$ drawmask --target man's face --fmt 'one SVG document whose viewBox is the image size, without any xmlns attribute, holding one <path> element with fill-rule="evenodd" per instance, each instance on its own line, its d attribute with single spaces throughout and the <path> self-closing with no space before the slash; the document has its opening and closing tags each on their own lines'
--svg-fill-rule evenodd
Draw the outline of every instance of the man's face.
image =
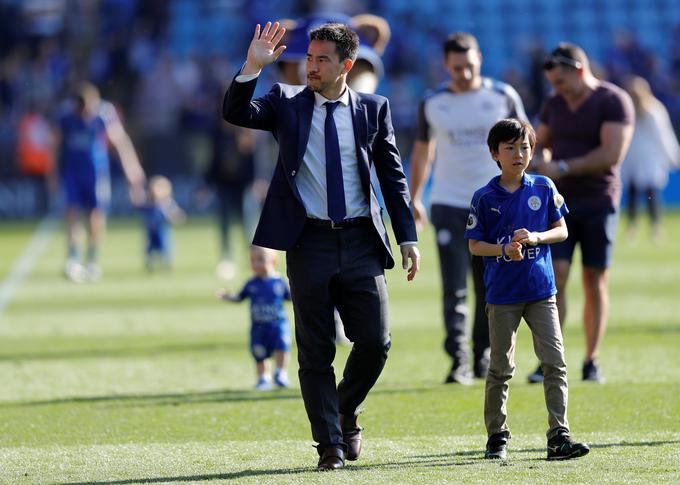
<svg viewBox="0 0 680 485">
<path fill-rule="evenodd" d="M 351 60 L 340 60 L 336 50 L 336 44 L 330 41 L 312 40 L 309 45 L 307 53 L 306 68 L 307 85 L 312 91 L 321 92 L 338 83 L 343 74 L 349 71 L 352 64 Z"/>
<path fill-rule="evenodd" d="M 552 69 L 546 70 L 544 72 L 547 79 L 553 87 L 556 92 L 568 100 L 577 98 L 583 89 L 584 82 L 580 70 L 564 67 L 558 65 Z"/>
<path fill-rule="evenodd" d="M 450 75 L 453 83 L 454 91 L 459 92 L 468 91 L 475 88 L 480 80 L 481 60 L 481 55 L 477 49 L 469 49 L 466 53 L 450 52 L 446 55 L 444 66 L 446 70 Z"/>
</svg>

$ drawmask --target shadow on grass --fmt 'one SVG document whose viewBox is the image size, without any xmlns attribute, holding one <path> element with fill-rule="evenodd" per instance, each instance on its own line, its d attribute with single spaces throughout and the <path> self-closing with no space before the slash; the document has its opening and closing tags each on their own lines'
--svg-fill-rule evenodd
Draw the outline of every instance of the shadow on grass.
<svg viewBox="0 0 680 485">
<path fill-rule="evenodd" d="M 355 465 L 350 465 L 340 471 L 333 472 L 333 477 L 340 478 L 342 473 L 353 473 L 378 469 L 384 470 L 397 469 L 405 466 L 444 467 L 477 465 L 484 463 L 496 466 L 512 466 L 513 461 L 521 462 L 546 461 L 545 458 L 526 458 L 506 461 L 486 460 L 481 449 L 446 453 L 421 455 L 412 455 L 403 460 L 369 464 Z M 314 472 L 314 468 L 312 466 L 305 468 L 269 469 L 249 469 L 227 473 L 186 476 L 146 478 L 106 481 L 102 482 L 74 482 L 64 483 L 61 485 L 124 485 L 152 483 L 195 482 L 214 480 L 236 480 L 249 477 L 267 477 L 283 475 L 291 475 Z M 680 443 L 680 440 L 662 441 L 626 442 L 598 444 L 591 445 L 591 448 L 639 447 L 658 446 Z M 545 448 L 526 448 L 513 451 L 520 452 L 545 452 Z"/>
<path fill-rule="evenodd" d="M 181 393 L 147 394 L 132 394 L 85 397 L 70 397 L 48 400 L 7 403 L 0 404 L 0 408 L 5 407 L 20 407 L 43 406 L 66 404 L 87 404 L 110 403 L 122 406 L 175 406 L 189 404 L 228 402 L 259 401 L 290 399 L 302 399 L 298 390 L 274 390 L 270 392 L 265 392 L 252 390 L 216 390 L 212 391 Z"/>
<path fill-rule="evenodd" d="M 614 443 L 589 444 L 590 450 L 599 449 L 615 448 L 638 447 L 648 447 L 661 446 L 675 444 L 680 444 L 680 440 L 666 440 L 664 441 L 649 441 L 635 442 L 625 441 Z M 457 457 L 477 457 L 484 462 L 484 449 L 481 445 L 478 450 L 422 455 L 413 455 L 412 458 L 416 459 L 439 460 L 441 461 L 453 459 Z M 528 448 L 514 449 L 509 446 L 508 453 L 511 458 L 513 453 L 546 453 L 546 447 L 536 448 Z M 526 458 L 512 459 L 509 461 L 547 461 L 547 459 L 539 457 L 530 457 Z M 453 463 L 452 461 L 451 465 L 460 465 L 460 462 Z M 490 463 L 503 463 L 496 461 L 490 461 Z"/>
<path fill-rule="evenodd" d="M 0 362 L 44 361 L 49 360 L 72 360 L 96 358 L 110 358 L 144 356 L 153 356 L 165 354 L 192 352 L 209 352 L 242 349 L 244 345 L 240 342 L 211 342 L 182 343 L 153 346 L 110 348 L 91 348 L 79 350 L 73 350 L 38 352 L 31 352 L 11 354 L 0 354 Z"/>
<path fill-rule="evenodd" d="M 661 446 L 669 444 L 680 444 L 680 440 L 668 440 L 664 441 L 655 441 L 633 442 L 623 441 L 618 443 L 614 443 L 594 444 L 589 445 L 591 449 L 604 448 L 629 447 L 642 447 Z"/>
<path fill-rule="evenodd" d="M 671 323 L 667 325 L 656 325 L 614 326 L 607 328 L 607 334 L 628 335 L 652 335 L 665 334 L 680 333 L 680 326 L 676 323 Z"/>
<path fill-rule="evenodd" d="M 68 482 L 61 485 L 124 485 L 152 483 L 195 482 L 213 480 L 236 480 L 249 477 L 263 477 L 283 475 L 294 475 L 304 473 L 316 473 L 314 466 L 303 468 L 277 469 L 250 469 L 228 473 L 187 476 L 165 477 L 132 479 L 97 482 Z M 368 471 L 376 469 L 386 470 L 397 469 L 407 466 L 456 466 L 473 464 L 477 461 L 449 463 L 438 463 L 438 460 L 411 460 L 406 460 L 369 464 L 346 466 L 342 471 L 330 472 L 332 477 L 340 479 L 343 473 Z M 462 454 L 477 454 L 479 452 L 463 452 Z"/>
<path fill-rule="evenodd" d="M 289 469 L 259 470 L 245 470 L 237 472 L 216 474 L 212 474 L 189 476 L 164 477 L 146 478 L 106 481 L 82 482 L 72 482 L 62 483 L 62 485 L 125 485 L 155 483 L 194 482 L 217 480 L 235 480 L 240 478 L 253 477 L 260 477 L 295 474 L 298 474 L 311 471 L 311 468 L 293 468 Z"/>
<path fill-rule="evenodd" d="M 174 406 L 192 404 L 229 402 L 260 401 L 301 399 L 300 389 L 277 389 L 267 392 L 239 389 L 225 389 L 210 391 L 179 393 L 149 394 L 128 394 L 101 396 L 75 397 L 69 397 L 47 400 L 19 402 L 10 402 L 0 403 L 0 408 L 42 406 L 66 404 L 88 404 L 109 403 L 122 406 Z M 374 389 L 370 394 L 412 394 L 424 392 L 437 392 L 442 386 L 432 387 Z"/>
</svg>

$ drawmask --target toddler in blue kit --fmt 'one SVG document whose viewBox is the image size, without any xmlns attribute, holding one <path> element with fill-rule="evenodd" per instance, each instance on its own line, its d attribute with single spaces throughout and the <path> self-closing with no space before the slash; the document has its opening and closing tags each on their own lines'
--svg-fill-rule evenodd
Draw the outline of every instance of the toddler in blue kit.
<svg viewBox="0 0 680 485">
<path fill-rule="evenodd" d="M 272 380 L 268 371 L 267 360 L 273 356 L 275 361 L 274 383 L 279 387 L 289 387 L 287 368 L 291 344 L 290 326 L 284 308 L 284 301 L 291 299 L 290 291 L 284 279 L 275 271 L 276 253 L 270 249 L 252 245 L 250 252 L 251 269 L 255 275 L 246 282 L 239 294 L 233 294 L 224 289 L 217 291 L 217 297 L 222 300 L 236 302 L 250 299 L 251 320 L 250 343 L 250 351 L 256 362 L 257 375 L 258 379 L 255 388 L 259 390 L 268 390 L 272 388 Z"/>
<path fill-rule="evenodd" d="M 140 207 L 142 213 L 146 236 L 145 255 L 145 265 L 148 271 L 152 271 L 158 267 L 171 268 L 173 256 L 173 237 L 172 224 L 183 222 L 187 215 L 177 204 L 173 198 L 171 182 L 165 176 L 155 175 L 150 180 L 147 195 L 147 199 Z"/>
</svg>

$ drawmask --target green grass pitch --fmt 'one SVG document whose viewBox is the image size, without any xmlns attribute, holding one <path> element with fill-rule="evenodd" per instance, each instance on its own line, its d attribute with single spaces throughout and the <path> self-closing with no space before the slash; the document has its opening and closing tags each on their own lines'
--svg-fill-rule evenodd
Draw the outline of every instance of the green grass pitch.
<svg viewBox="0 0 680 485">
<path fill-rule="evenodd" d="M 515 483 L 680 483 L 680 213 L 667 213 L 665 241 L 654 246 L 644 231 L 636 242 L 627 240 L 622 220 L 611 275 L 611 317 L 600 360 L 608 382 L 602 386 L 579 381 L 584 342 L 580 317 L 582 302 L 579 267 L 575 264 L 568 291 L 570 303 L 565 338 L 570 376 L 569 418 L 574 437 L 593 446 L 589 456 L 557 464 L 545 460 L 546 415 L 542 387 L 527 385 L 526 376 L 536 365 L 528 330 L 523 324 L 518 339 L 516 375 L 510 386 L 509 419 L 513 435 L 506 464 L 483 460 L 485 436 L 482 418 L 483 382 L 468 388 L 441 385 L 449 363 L 442 349 L 443 331 L 437 258 L 431 229 L 421 235 L 422 271 L 410 285 L 401 269 L 388 272 L 393 345 L 385 371 L 367 401 L 361 423 L 365 427 L 363 456 L 340 471 L 322 475 L 313 471 L 316 459 L 296 377 L 295 351 L 291 367 L 292 389 L 262 393 L 254 391 L 254 367 L 247 350 L 248 306 L 217 302 L 213 292 L 222 285 L 214 275 L 218 235 L 211 219 L 196 219 L 176 229 L 176 266 L 172 273 L 147 274 L 143 269 L 141 227 L 137 221 L 112 221 L 102 252 L 104 279 L 96 284 L 72 285 L 59 274 L 65 251 L 62 230 L 56 232 L 30 272 L 0 309 L 0 484 L 93 483 L 118 484 L 155 483 Z M 0 225 L 0 282 L 4 280 L 30 240 L 34 223 Z M 239 239 L 241 269 L 230 289 L 238 289 L 249 273 Z M 342 368 L 349 347 L 339 346 L 335 372 Z"/>
</svg>

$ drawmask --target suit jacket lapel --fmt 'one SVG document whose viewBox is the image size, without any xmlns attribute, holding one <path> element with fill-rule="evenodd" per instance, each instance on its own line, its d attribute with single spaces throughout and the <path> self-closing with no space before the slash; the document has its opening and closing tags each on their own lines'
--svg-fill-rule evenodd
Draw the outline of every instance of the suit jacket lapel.
<svg viewBox="0 0 680 485">
<path fill-rule="evenodd" d="M 296 97 L 298 118 L 298 139 L 297 156 L 294 162 L 295 166 L 290 168 L 298 172 L 299 167 L 302 162 L 307 146 L 309 138 L 314 107 L 314 95 L 312 91 L 306 88 Z"/>
<path fill-rule="evenodd" d="M 355 139 L 357 163 L 358 164 L 361 181 L 366 194 L 370 195 L 370 166 L 367 158 L 367 117 L 366 110 L 363 104 L 360 100 L 356 92 L 348 88 L 350 97 L 350 105 L 352 116 Z"/>
</svg>

